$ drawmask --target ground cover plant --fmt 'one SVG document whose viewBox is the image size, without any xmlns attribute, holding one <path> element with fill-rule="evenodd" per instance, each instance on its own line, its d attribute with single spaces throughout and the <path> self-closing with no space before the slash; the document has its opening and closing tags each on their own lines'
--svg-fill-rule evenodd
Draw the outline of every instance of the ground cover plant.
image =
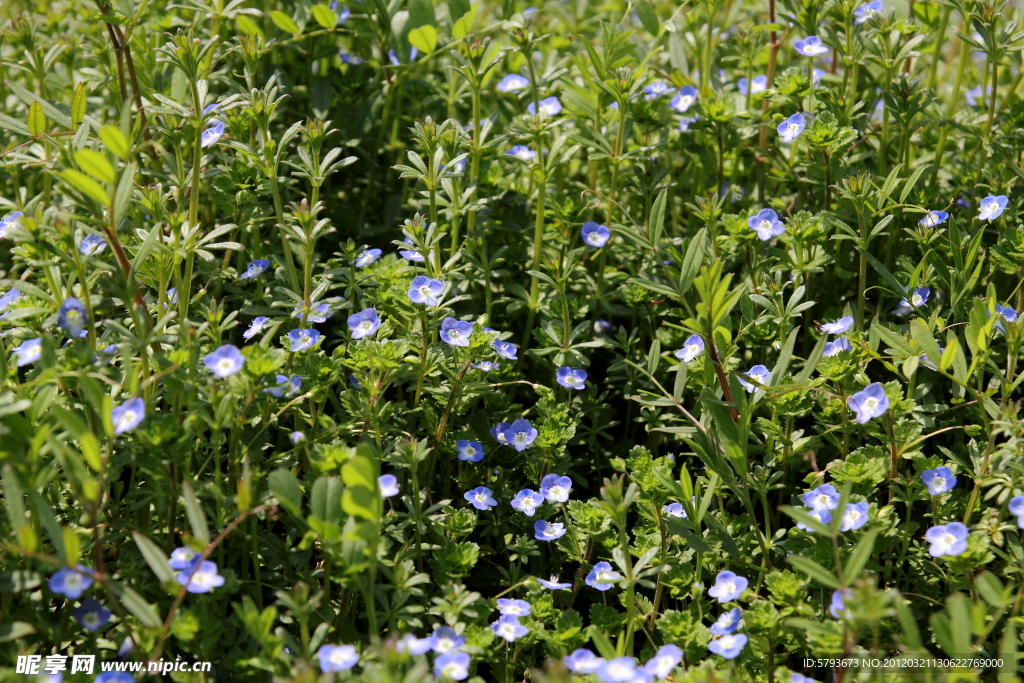
<svg viewBox="0 0 1024 683">
<path fill-rule="evenodd" d="M 175 681 L 598 681 L 1019 680 L 1024 512 L 1020 403 L 1024 261 L 1020 7 L 1000 1 L 766 0 L 475 2 L 460 0 L 25 2 L 0 7 L 0 435 L 0 679 L 122 682 L 160 677 L 131 667 L 161 660 L 211 661 L 211 672 L 171 672 Z M 26 657 L 85 655 L 125 670 L 25 669 Z M 896 654 L 940 660 L 888 672 L 821 660 Z"/>
</svg>

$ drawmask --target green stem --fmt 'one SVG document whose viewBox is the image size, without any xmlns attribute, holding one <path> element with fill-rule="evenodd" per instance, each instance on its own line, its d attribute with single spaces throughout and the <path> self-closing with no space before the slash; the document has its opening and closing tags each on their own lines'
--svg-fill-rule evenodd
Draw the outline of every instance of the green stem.
<svg viewBox="0 0 1024 683">
<path fill-rule="evenodd" d="M 540 179 L 539 178 L 535 215 L 535 224 L 531 268 L 539 271 L 542 257 L 544 237 L 544 220 L 546 205 L 546 174 L 543 167 L 539 166 L 542 162 L 538 162 Z M 532 277 L 531 283 L 528 307 L 528 315 L 521 347 L 525 350 L 529 345 L 532 329 L 535 319 L 539 297 L 540 283 L 537 277 Z M 538 159 L 542 152 L 538 145 L 537 155 Z"/>
<path fill-rule="evenodd" d="M 953 88 L 942 127 L 937 144 L 937 149 L 934 162 L 937 167 L 942 168 L 942 160 L 951 122 L 960 104 L 959 96 L 963 81 L 965 70 L 969 62 L 969 55 L 970 45 L 965 41 L 961 41 L 960 49 L 957 62 L 957 70 Z"/>
<path fill-rule="evenodd" d="M 269 179 L 274 202 L 275 214 L 276 219 L 281 238 L 286 268 L 288 272 L 291 285 L 294 292 L 298 293 L 300 290 L 298 277 L 294 262 L 291 248 L 286 231 L 281 197 L 276 168 Z"/>
</svg>

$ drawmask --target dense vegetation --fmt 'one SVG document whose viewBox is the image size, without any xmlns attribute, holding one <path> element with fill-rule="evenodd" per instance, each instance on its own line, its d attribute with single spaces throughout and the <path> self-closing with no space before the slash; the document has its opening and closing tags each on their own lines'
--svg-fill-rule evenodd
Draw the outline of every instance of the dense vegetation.
<svg viewBox="0 0 1024 683">
<path fill-rule="evenodd" d="M 172 673 L 173 681 L 554 681 L 653 682 L 883 680 L 866 669 L 805 662 L 805 658 L 906 655 L 1000 660 L 1000 665 L 910 667 L 886 679 L 1017 681 L 1024 586 L 1024 425 L 1020 417 L 1024 256 L 1020 7 L 996 0 L 896 3 L 885 0 L 624 0 L 548 2 L 232 0 L 10 1 L 0 9 L 0 457 L 5 515 L 0 516 L 0 680 L 23 681 L 18 656 L 92 654 L 105 661 L 211 660 L 211 673 Z M 122 682 L 146 675 L 63 672 L 39 680 Z"/>
</svg>

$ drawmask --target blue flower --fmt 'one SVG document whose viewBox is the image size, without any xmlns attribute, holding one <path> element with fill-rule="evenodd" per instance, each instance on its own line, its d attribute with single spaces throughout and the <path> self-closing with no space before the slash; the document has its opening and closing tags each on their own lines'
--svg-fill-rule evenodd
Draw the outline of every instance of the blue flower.
<svg viewBox="0 0 1024 683">
<path fill-rule="evenodd" d="M 860 392 L 855 393 L 848 401 L 848 407 L 856 413 L 856 421 L 860 424 L 864 424 L 874 418 L 884 415 L 888 408 L 890 403 L 889 399 L 886 395 L 883 385 L 879 383 L 873 383 Z"/>
<path fill-rule="evenodd" d="M 319 341 L 321 334 L 318 330 L 312 329 L 294 329 L 287 334 L 288 338 L 291 345 L 289 349 L 293 352 L 298 352 L 306 350 L 312 347 Z"/>
<path fill-rule="evenodd" d="M 570 671 L 584 675 L 596 672 L 604 663 L 603 658 L 597 656 L 591 650 L 584 648 L 580 648 L 571 653 L 570 655 L 563 657 L 563 662 Z"/>
<path fill-rule="evenodd" d="M 595 564 L 590 573 L 586 576 L 585 581 L 586 584 L 601 591 L 606 591 L 611 589 L 613 585 L 622 579 L 622 575 L 612 570 L 612 565 L 604 560 Z"/>
<path fill-rule="evenodd" d="M 681 132 L 687 132 L 690 125 L 700 120 L 700 116 L 696 115 L 691 117 L 683 117 L 680 119 L 678 127 Z"/>
<path fill-rule="evenodd" d="M 181 571 L 189 570 L 199 562 L 202 554 L 189 547 L 183 546 L 174 549 L 171 553 L 168 564 L 172 570 Z"/>
<path fill-rule="evenodd" d="M 741 619 L 741 611 L 739 607 L 735 607 L 722 613 L 716 621 L 710 628 L 710 632 L 714 635 L 718 636 L 731 634 L 737 629 Z"/>
<path fill-rule="evenodd" d="M 1009 512 L 1017 517 L 1018 525 L 1021 529 L 1024 529 L 1024 496 L 1015 496 L 1009 501 L 1008 508 Z"/>
<path fill-rule="evenodd" d="M 816 680 L 798 673 L 791 673 L 791 674 L 789 683 L 817 683 Z"/>
<path fill-rule="evenodd" d="M 688 85 L 681 88 L 677 94 L 672 98 L 669 105 L 671 109 L 679 113 L 684 113 L 696 102 L 697 96 L 697 90 L 693 85 Z"/>
<path fill-rule="evenodd" d="M 128 400 L 111 410 L 111 420 L 114 430 L 114 434 L 121 434 L 125 432 L 133 430 L 141 423 L 145 416 L 145 402 L 140 398 L 135 397 Z"/>
<path fill-rule="evenodd" d="M 905 298 L 900 300 L 896 309 L 892 310 L 894 314 L 901 315 L 909 313 L 915 308 L 922 306 L 929 300 L 930 294 L 930 287 L 920 287 L 915 289 L 909 300 Z"/>
<path fill-rule="evenodd" d="M 567 532 L 563 523 L 553 523 L 543 520 L 538 520 L 534 526 L 535 536 L 536 540 L 549 542 L 560 538 Z"/>
<path fill-rule="evenodd" d="M 703 354 L 704 348 L 704 342 L 702 337 L 697 334 L 691 334 L 685 341 L 683 347 L 675 352 L 675 357 L 686 363 L 691 361 Z"/>
<path fill-rule="evenodd" d="M 822 333 L 831 334 L 841 334 L 848 331 L 853 324 L 854 320 L 852 316 L 844 316 L 833 322 L 821 325 L 820 330 Z"/>
<path fill-rule="evenodd" d="M 834 510 L 838 507 L 841 497 L 839 493 L 832 484 L 824 484 L 810 491 L 804 493 L 801 498 L 804 505 L 813 510 Z"/>
<path fill-rule="evenodd" d="M 436 658 L 434 664 L 434 676 L 441 679 L 448 679 L 458 681 L 465 680 L 468 676 L 468 669 L 471 660 L 469 654 L 462 652 L 445 654 Z"/>
<path fill-rule="evenodd" d="M 967 548 L 967 539 L 969 532 L 968 528 L 963 524 L 958 522 L 952 522 L 946 525 L 939 525 L 929 528 L 925 535 L 926 540 L 931 544 L 929 554 L 934 557 L 946 556 L 957 556 L 963 553 Z"/>
<path fill-rule="evenodd" d="M 608 241 L 611 235 L 611 231 L 607 226 L 599 224 L 594 221 L 586 221 L 583 225 L 581 231 L 581 236 L 584 242 L 588 245 L 595 248 L 602 248 Z"/>
<path fill-rule="evenodd" d="M 460 650 L 466 641 L 465 637 L 457 635 L 455 631 L 450 627 L 446 626 L 437 626 L 430 637 L 431 643 L 431 650 L 439 654 L 449 654 Z"/>
<path fill-rule="evenodd" d="M 510 360 L 517 360 L 517 353 L 518 349 L 516 345 L 510 342 L 498 340 L 496 340 L 492 343 L 492 347 L 498 356 Z"/>
<path fill-rule="evenodd" d="M 729 634 L 713 640 L 708 644 L 708 649 L 712 652 L 721 656 L 726 659 L 734 659 L 739 655 L 746 644 L 748 640 L 747 636 L 742 634 Z"/>
<path fill-rule="evenodd" d="M 464 493 L 464 499 L 471 503 L 477 510 L 486 511 L 497 505 L 497 501 L 493 497 L 489 488 L 482 486 Z"/>
<path fill-rule="evenodd" d="M 21 294 L 20 290 L 14 288 L 0 296 L 0 311 L 3 311 L 20 298 Z"/>
<path fill-rule="evenodd" d="M 252 261 L 248 264 L 247 269 L 240 275 L 240 279 L 249 279 L 254 278 L 266 271 L 270 264 L 270 259 L 258 259 Z"/>
<path fill-rule="evenodd" d="M 518 492 L 515 498 L 511 501 L 511 505 L 515 508 L 523 512 L 526 516 L 531 517 L 535 514 L 536 508 L 543 504 L 544 498 L 541 494 L 529 489 L 523 489 Z"/>
<path fill-rule="evenodd" d="M 363 386 L 355 374 L 356 373 L 351 373 L 349 379 L 350 384 L 358 390 L 364 389 Z"/>
<path fill-rule="evenodd" d="M 559 582 L 559 575 L 551 575 L 549 580 L 537 578 L 538 583 L 543 587 L 549 590 L 564 590 L 572 587 L 573 583 L 563 583 Z M 1024 497 L 1021 497 L 1023 501 Z"/>
<path fill-rule="evenodd" d="M 308 320 L 313 323 L 322 323 L 326 321 L 329 316 L 329 307 L 328 303 L 311 302 L 309 307 Z M 302 303 L 296 305 L 292 316 L 302 321 L 306 319 L 305 305 Z"/>
<path fill-rule="evenodd" d="M 752 80 L 752 87 L 750 87 L 750 94 L 757 94 L 763 92 L 767 89 L 768 80 L 766 75 L 757 75 Z M 738 89 L 740 93 L 744 95 L 748 94 L 749 83 L 747 78 L 741 78 L 738 82 Z"/>
<path fill-rule="evenodd" d="M 103 238 L 94 234 L 88 234 L 82 240 L 79 249 L 80 253 L 86 256 L 91 256 L 101 252 L 106 248 L 107 244 Z"/>
<path fill-rule="evenodd" d="M 262 391 L 275 397 L 280 398 L 284 396 L 291 397 L 298 393 L 301 389 L 302 376 L 294 376 L 290 377 L 283 375 L 276 375 L 275 379 L 276 385 L 268 388 L 264 388 Z"/>
<path fill-rule="evenodd" d="M 75 338 L 81 337 L 86 323 L 86 311 L 85 307 L 77 298 L 69 297 L 62 304 L 58 312 L 58 326 L 63 329 L 71 336 Z"/>
<path fill-rule="evenodd" d="M 538 435 L 538 430 L 532 427 L 531 423 L 527 420 L 521 418 L 516 420 L 508 426 L 504 432 L 504 435 L 507 442 L 520 452 L 524 450 L 533 443 Z"/>
<path fill-rule="evenodd" d="M 424 304 L 430 307 L 438 306 L 439 300 L 444 291 L 444 283 L 436 279 L 432 279 L 421 275 L 414 278 L 408 291 L 408 297 L 412 303 Z"/>
<path fill-rule="evenodd" d="M 294 431 L 288 436 L 293 444 L 296 445 L 305 440 L 307 436 L 301 431 Z"/>
<path fill-rule="evenodd" d="M 471 367 L 481 370 L 488 373 L 500 366 L 499 362 L 485 360 L 478 363 L 472 363 Z"/>
<path fill-rule="evenodd" d="M 355 267 L 360 268 L 367 266 L 379 258 L 382 253 L 381 249 L 373 248 L 375 249 L 364 250 L 357 258 L 354 263 Z"/>
<path fill-rule="evenodd" d="M 923 218 L 918 221 L 919 224 L 926 227 L 935 227 L 945 222 L 949 218 L 949 213 L 945 211 L 929 211 Z"/>
<path fill-rule="evenodd" d="M 511 423 L 502 422 L 489 430 L 492 437 L 502 445 L 510 445 L 505 433 L 508 428 L 511 427 Z"/>
<path fill-rule="evenodd" d="M 1001 333 L 1005 334 L 1005 327 L 1003 322 L 1014 323 L 1017 319 L 1018 314 L 1015 310 L 1007 306 L 997 305 L 995 307 L 995 314 L 1004 321 L 998 320 L 995 325 L 995 329 Z"/>
<path fill-rule="evenodd" d="M 555 473 L 551 473 L 542 478 L 541 485 L 541 493 L 546 500 L 553 502 L 567 502 L 572 488 L 572 480 L 567 476 L 563 476 Z"/>
<path fill-rule="evenodd" d="M 317 654 L 322 672 L 337 672 L 353 668 L 359 662 L 360 657 L 354 646 L 348 645 L 333 645 L 325 644 L 320 647 Z"/>
<path fill-rule="evenodd" d="M 351 10 L 347 7 L 343 7 L 338 16 L 336 23 L 337 27 L 343 25 L 351 15 Z M 332 11 L 337 11 L 340 4 L 337 0 L 332 0 L 329 6 Z"/>
<path fill-rule="evenodd" d="M 802 40 L 798 40 L 794 42 L 794 47 L 798 53 L 804 56 L 811 57 L 821 55 L 828 52 L 829 48 L 823 44 L 819 37 L 812 35 Z"/>
<path fill-rule="evenodd" d="M 365 61 L 356 55 L 346 52 L 344 49 L 339 52 L 339 57 L 343 64 L 355 66 L 363 64 Z"/>
<path fill-rule="evenodd" d="M 347 324 L 351 331 L 353 339 L 358 340 L 368 336 L 374 334 L 380 326 L 381 322 L 377 313 L 374 308 L 365 308 L 361 312 L 350 315 L 347 320 Z"/>
<path fill-rule="evenodd" d="M 404 259 L 415 262 L 422 262 L 425 260 L 424 256 L 414 249 L 412 250 L 399 250 L 399 255 L 403 257 Z M 406 237 L 403 241 L 407 244 L 415 246 L 413 241 Z"/>
<path fill-rule="evenodd" d="M 924 470 L 921 474 L 921 480 L 925 484 L 930 495 L 935 496 L 945 493 L 951 490 L 956 486 L 957 478 L 949 467 L 945 466 L 941 466 L 934 469 Z"/>
<path fill-rule="evenodd" d="M 242 335 L 246 340 L 250 339 L 257 334 L 262 331 L 269 321 L 268 316 L 259 316 L 254 318 L 248 329 Z"/>
<path fill-rule="evenodd" d="M 768 241 L 773 237 L 785 233 L 785 227 L 774 210 L 766 208 L 759 211 L 748 219 L 748 226 L 757 233 L 758 237 L 763 241 Z"/>
<path fill-rule="evenodd" d="M 482 460 L 484 456 L 484 448 L 479 442 L 467 440 L 458 440 L 456 446 L 458 453 L 458 459 L 463 461 L 478 462 Z"/>
<path fill-rule="evenodd" d="M 470 346 L 470 339 L 473 329 L 473 323 L 466 321 L 460 321 L 451 317 L 447 317 L 443 320 L 440 332 L 440 338 L 451 346 L 466 347 Z"/>
<path fill-rule="evenodd" d="M 808 515 L 823 524 L 829 524 L 832 520 L 832 515 L 828 510 L 820 509 L 817 509 L 809 511 Z M 811 527 L 801 522 L 797 522 L 797 528 L 806 531 L 815 531 Z"/>
<path fill-rule="evenodd" d="M 1003 212 L 1008 202 L 1008 198 L 1006 195 L 994 196 L 990 195 L 981 200 L 977 219 L 991 221 L 999 217 Z"/>
<path fill-rule="evenodd" d="M 537 115 L 537 111 L 539 111 L 540 116 L 551 117 L 557 116 L 562 110 L 562 105 L 557 97 L 553 96 L 539 101 L 539 108 L 535 109 L 534 104 L 530 103 L 527 108 L 529 115 Z"/>
<path fill-rule="evenodd" d="M 496 91 L 505 93 L 510 92 L 517 92 L 529 87 L 530 83 L 528 79 L 518 74 L 506 74 L 499 82 L 496 87 Z"/>
<path fill-rule="evenodd" d="M 869 519 L 869 504 L 866 502 L 847 504 L 840 525 L 840 531 L 844 532 L 859 529 L 865 525 Z"/>
<path fill-rule="evenodd" d="M 708 591 L 708 595 L 718 599 L 719 603 L 722 604 L 736 600 L 748 586 L 748 581 L 745 577 L 739 576 L 730 571 L 726 570 L 719 573 L 716 577 L 716 583 Z"/>
<path fill-rule="evenodd" d="M 203 360 L 204 364 L 213 374 L 219 378 L 225 378 L 236 373 L 241 370 L 245 363 L 245 359 L 238 348 L 233 345 L 227 344 L 220 347 L 213 352 L 205 356 Z"/>
<path fill-rule="evenodd" d="M 770 379 L 770 371 L 763 365 L 757 364 L 745 373 L 749 378 L 765 386 Z M 740 376 L 739 382 L 746 390 L 749 393 L 754 393 L 759 388 L 741 377 Z"/>
<path fill-rule="evenodd" d="M 617 658 L 605 661 L 598 669 L 596 673 L 599 680 L 603 683 L 631 683 L 637 679 L 637 663 L 634 657 L 627 656 L 617 657 Z"/>
<path fill-rule="evenodd" d="M 676 518 L 687 518 L 687 515 L 682 504 L 678 502 L 667 504 L 663 506 L 662 514 Z"/>
<path fill-rule="evenodd" d="M 224 134 L 224 129 L 225 127 L 223 121 L 217 120 L 216 119 L 212 121 L 210 126 L 204 130 L 201 136 L 201 147 L 205 148 L 216 143 Z"/>
<path fill-rule="evenodd" d="M 93 683 L 134 683 L 134 678 L 130 673 L 110 671 L 108 672 L 103 672 L 97 675 Z"/>
<path fill-rule="evenodd" d="M 556 375 L 558 383 L 564 387 L 579 390 L 585 389 L 585 384 L 588 374 L 585 370 L 572 368 L 564 366 L 558 369 Z"/>
<path fill-rule="evenodd" d="M 94 582 L 90 575 L 91 571 L 88 567 L 79 564 L 75 566 L 78 571 L 67 568 L 62 569 L 53 574 L 48 581 L 49 588 L 52 592 L 63 595 L 70 599 L 78 599 Z"/>
<path fill-rule="evenodd" d="M 677 89 L 669 87 L 666 83 L 660 81 L 656 81 L 644 87 L 645 99 L 650 100 L 673 93 Z"/>
<path fill-rule="evenodd" d="M 422 655 L 431 650 L 431 637 L 421 638 L 417 638 L 414 634 L 406 633 L 395 643 L 396 651 L 400 653 L 408 653 L 414 655 Z"/>
<path fill-rule="evenodd" d="M 385 474 L 378 477 L 378 484 L 380 491 L 382 497 L 386 498 L 395 496 L 400 493 L 396 476 L 392 474 Z"/>
<path fill-rule="evenodd" d="M 0 221 L 0 239 L 7 237 L 8 235 L 15 227 L 20 226 L 20 220 L 24 214 L 20 211 L 15 211 L 4 216 Z"/>
<path fill-rule="evenodd" d="M 172 305 L 177 304 L 178 300 L 178 294 L 176 288 L 171 287 L 167 290 L 166 294 L 166 298 L 168 302 Z"/>
<path fill-rule="evenodd" d="M 833 618 L 839 619 L 851 616 L 850 612 L 845 605 L 845 600 L 849 595 L 849 591 L 841 589 L 834 591 L 831 597 L 829 612 Z"/>
<path fill-rule="evenodd" d="M 513 146 L 505 153 L 519 160 L 526 162 L 532 161 L 536 157 L 536 152 L 521 144 Z"/>
<path fill-rule="evenodd" d="M 134 643 L 131 637 L 127 636 L 123 641 L 118 650 L 118 657 L 121 659 L 125 659 L 134 651 Z"/>
<path fill-rule="evenodd" d="M 509 615 L 518 617 L 530 615 L 532 610 L 530 603 L 524 600 L 500 598 L 497 601 L 498 608 L 501 615 Z"/>
<path fill-rule="evenodd" d="M 854 14 L 855 18 L 854 23 L 859 25 L 868 21 L 874 14 L 880 14 L 883 8 L 883 4 L 882 0 L 872 0 L 854 10 Z"/>
<path fill-rule="evenodd" d="M 112 613 L 96 600 L 91 598 L 83 601 L 81 605 L 73 611 L 72 615 L 85 629 L 91 632 L 95 632 L 109 621 Z"/>
<path fill-rule="evenodd" d="M 802 113 L 795 113 L 787 119 L 780 123 L 777 128 L 777 132 L 781 136 L 783 143 L 791 143 L 802 134 L 806 127 L 806 119 Z"/>
<path fill-rule="evenodd" d="M 42 338 L 34 338 L 36 339 L 27 340 L 23 342 L 18 346 L 12 349 L 12 353 L 17 356 L 16 366 L 21 367 L 39 360 L 42 354 Z"/>
<path fill-rule="evenodd" d="M 826 342 L 822 355 L 826 357 L 830 357 L 835 356 L 843 352 L 851 349 L 851 344 L 845 337 L 841 337 L 832 342 Z"/>
<path fill-rule="evenodd" d="M 520 623 L 518 617 L 510 615 L 503 615 L 495 622 L 490 627 L 495 634 L 508 642 L 512 642 L 525 635 L 529 632 L 528 628 Z"/>
<path fill-rule="evenodd" d="M 194 593 L 208 593 L 214 588 L 224 586 L 225 580 L 218 572 L 217 566 L 214 562 L 206 560 L 199 563 L 198 568 L 183 570 L 177 574 L 176 579 L 179 584 L 186 587 L 187 592 Z"/>
<path fill-rule="evenodd" d="M 667 678 L 680 663 L 683 657 L 683 650 L 677 646 L 672 644 L 661 646 L 654 656 L 644 664 L 642 668 L 643 672 L 655 678 L 662 679 Z"/>
</svg>

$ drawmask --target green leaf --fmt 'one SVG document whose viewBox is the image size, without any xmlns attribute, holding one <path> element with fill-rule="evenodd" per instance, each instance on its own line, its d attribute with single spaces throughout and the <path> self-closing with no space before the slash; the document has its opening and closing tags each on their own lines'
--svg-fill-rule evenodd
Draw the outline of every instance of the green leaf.
<svg viewBox="0 0 1024 683">
<path fill-rule="evenodd" d="M 322 28 L 329 29 L 337 26 L 337 17 L 328 5 L 318 4 L 311 7 L 311 12 L 314 19 Z"/>
<path fill-rule="evenodd" d="M 911 334 L 933 365 L 940 366 L 942 361 L 942 353 L 930 330 L 925 322 L 919 319 L 915 319 L 910 323 Z"/>
<path fill-rule="evenodd" d="M 235 19 L 238 29 L 243 33 L 250 36 L 264 36 L 258 23 L 248 16 L 243 14 L 238 14 Z"/>
<path fill-rule="evenodd" d="M 162 626 L 162 621 L 155 607 L 149 603 L 130 587 L 121 585 L 115 589 L 120 595 L 122 603 L 129 612 L 138 619 L 139 623 L 144 627 L 157 629 Z"/>
<path fill-rule="evenodd" d="M 357 455 L 349 459 L 342 467 L 342 479 L 347 487 L 361 486 L 371 490 L 377 490 L 378 486 L 375 469 L 371 460 L 364 455 Z"/>
<path fill-rule="evenodd" d="M 90 149 L 81 149 L 74 153 L 75 160 L 80 169 L 99 181 L 106 183 L 113 184 L 116 179 L 114 168 L 103 154 Z"/>
<path fill-rule="evenodd" d="M 893 294 L 901 296 L 904 292 L 904 288 L 886 267 L 872 254 L 861 247 L 857 247 L 857 251 L 863 256 L 882 277 L 890 287 Z"/>
<path fill-rule="evenodd" d="M 136 531 L 132 533 L 135 542 L 147 563 L 160 582 L 175 581 L 175 574 L 174 570 L 170 568 L 168 559 L 160 548 L 152 541 L 145 536 Z"/>
<path fill-rule="evenodd" d="M 41 96 L 28 90 L 17 83 L 12 81 L 5 81 L 6 84 L 17 97 L 30 106 L 32 102 L 38 101 L 48 119 L 63 127 L 68 128 L 72 127 L 71 119 L 69 115 L 53 104 L 47 101 Z M 65 105 L 64 109 L 68 109 Z"/>
<path fill-rule="evenodd" d="M 268 486 L 273 494 L 287 510 L 296 515 L 301 515 L 302 494 L 297 479 L 288 469 L 277 469 L 268 476 Z"/>
<path fill-rule="evenodd" d="M 34 627 L 28 623 L 15 621 L 10 623 L 0 624 L 0 642 L 6 642 L 27 636 L 36 632 Z"/>
<path fill-rule="evenodd" d="M 19 481 L 17 473 L 13 466 L 8 463 L 3 465 L 3 475 L 4 497 L 9 521 L 12 527 L 16 529 L 26 522 L 26 514 L 24 502 L 24 494 Z"/>
<path fill-rule="evenodd" d="M 648 220 L 648 237 L 652 246 L 656 247 L 663 233 L 668 189 L 661 191 L 656 199 L 652 207 Z"/>
<path fill-rule="evenodd" d="M 450 19 L 454 22 L 461 18 L 471 11 L 471 6 L 469 0 L 447 0 L 447 3 Z"/>
<path fill-rule="evenodd" d="M 865 533 L 858 543 L 856 547 L 847 560 L 844 566 L 844 577 L 849 581 L 855 580 L 866 564 L 872 553 L 878 533 L 878 529 L 872 529 Z"/>
<path fill-rule="evenodd" d="M 72 128 L 77 128 L 81 123 L 84 118 L 86 107 L 86 96 L 85 83 L 81 82 L 76 86 L 71 105 L 71 116 Z"/>
<path fill-rule="evenodd" d="M 682 538 L 686 541 L 686 545 L 698 552 L 705 553 L 709 553 L 714 550 L 706 541 L 691 530 L 682 520 L 672 517 L 666 517 L 664 521 L 669 532 Z"/>
<path fill-rule="evenodd" d="M 452 28 L 452 36 L 457 39 L 463 38 L 472 32 L 476 14 L 475 10 L 471 10 L 458 19 Z"/>
<path fill-rule="evenodd" d="M 794 382 L 799 385 L 805 384 L 812 376 L 822 356 L 825 345 L 828 339 L 828 335 L 821 335 L 812 350 L 799 374 L 794 378 Z"/>
<path fill-rule="evenodd" d="M 100 473 L 102 466 L 102 462 L 100 452 L 100 446 L 96 437 L 92 432 L 83 432 L 78 437 L 83 457 L 87 463 L 96 473 Z"/>
<path fill-rule="evenodd" d="M 50 505 L 37 490 L 31 489 L 28 493 L 34 512 L 40 519 L 59 557 L 66 563 L 70 564 L 64 543 L 64 536 L 63 529 L 57 520 Z"/>
<path fill-rule="evenodd" d="M 634 5 L 641 22 L 646 30 L 653 36 L 657 36 L 660 28 L 660 23 L 654 8 L 652 4 L 647 0 L 635 0 Z"/>
<path fill-rule="evenodd" d="M 408 18 L 407 28 L 412 29 L 419 28 L 425 25 L 437 26 L 432 0 L 409 0 L 408 4 L 409 20 Z"/>
<path fill-rule="evenodd" d="M 130 150 L 129 142 L 120 129 L 114 126 L 104 126 L 97 132 L 100 138 L 108 150 L 123 160 L 128 157 Z"/>
<path fill-rule="evenodd" d="M 609 640 L 594 624 L 589 627 L 589 635 L 600 655 L 607 660 L 614 659 L 617 655 L 616 649 Z"/>
<path fill-rule="evenodd" d="M 280 10 L 276 10 L 271 13 L 271 20 L 281 30 L 297 35 L 302 32 L 300 28 L 290 16 Z"/>
<path fill-rule="evenodd" d="M 900 627 L 900 641 L 911 651 L 919 652 L 923 650 L 916 618 L 901 596 L 897 596 L 893 602 L 895 606 Z"/>
<path fill-rule="evenodd" d="M 378 501 L 373 491 L 361 486 L 347 488 L 342 495 L 342 509 L 348 514 L 355 517 L 359 517 L 368 521 L 375 522 L 379 519 L 379 514 L 377 513 Z"/>
<path fill-rule="evenodd" d="M 796 521 L 810 528 L 814 531 L 825 536 L 830 536 L 830 531 L 828 526 L 811 516 L 803 509 L 790 506 L 783 506 L 779 509 Z"/>
<path fill-rule="evenodd" d="M 5 114 L 0 113 L 0 127 L 17 134 L 27 136 L 31 135 L 28 128 L 24 123 Z"/>
<path fill-rule="evenodd" d="M 94 180 L 80 171 L 73 169 L 66 169 L 60 173 L 61 178 L 81 193 L 105 206 L 109 204 L 109 196 L 102 186 Z"/>
<path fill-rule="evenodd" d="M 187 481 L 183 481 L 182 486 L 182 493 L 185 503 L 186 514 L 188 518 L 193 535 L 204 545 L 209 545 L 210 539 L 208 524 L 206 516 L 192 488 Z"/>
<path fill-rule="evenodd" d="M 114 203 L 114 224 L 119 225 L 126 215 L 130 206 L 135 186 L 134 181 L 136 169 L 136 164 L 133 162 L 126 165 L 122 172 L 115 192 Z"/>
<path fill-rule="evenodd" d="M 35 137 L 44 134 L 46 127 L 46 118 L 41 105 L 38 101 L 33 101 L 29 107 L 28 122 L 28 126 L 29 134 Z"/>
<path fill-rule="evenodd" d="M 793 555 L 787 558 L 792 565 L 812 578 L 829 588 L 837 589 L 841 586 L 834 574 L 818 563 L 806 557 L 797 555 Z"/>
<path fill-rule="evenodd" d="M 415 29 L 411 30 L 408 36 L 409 43 L 418 49 L 422 54 L 428 54 L 433 52 L 437 44 L 437 32 L 435 28 L 428 24 Z"/>
<path fill-rule="evenodd" d="M 800 326 L 796 326 L 790 333 L 780 352 L 778 359 L 772 370 L 768 384 L 770 386 L 775 386 L 779 385 L 788 368 L 796 341 Z"/>
<path fill-rule="evenodd" d="M 325 477 L 321 476 L 313 484 L 310 496 L 310 513 L 322 520 L 335 524 L 341 524 L 342 520 L 341 499 L 343 488 L 339 477 Z"/>
</svg>

